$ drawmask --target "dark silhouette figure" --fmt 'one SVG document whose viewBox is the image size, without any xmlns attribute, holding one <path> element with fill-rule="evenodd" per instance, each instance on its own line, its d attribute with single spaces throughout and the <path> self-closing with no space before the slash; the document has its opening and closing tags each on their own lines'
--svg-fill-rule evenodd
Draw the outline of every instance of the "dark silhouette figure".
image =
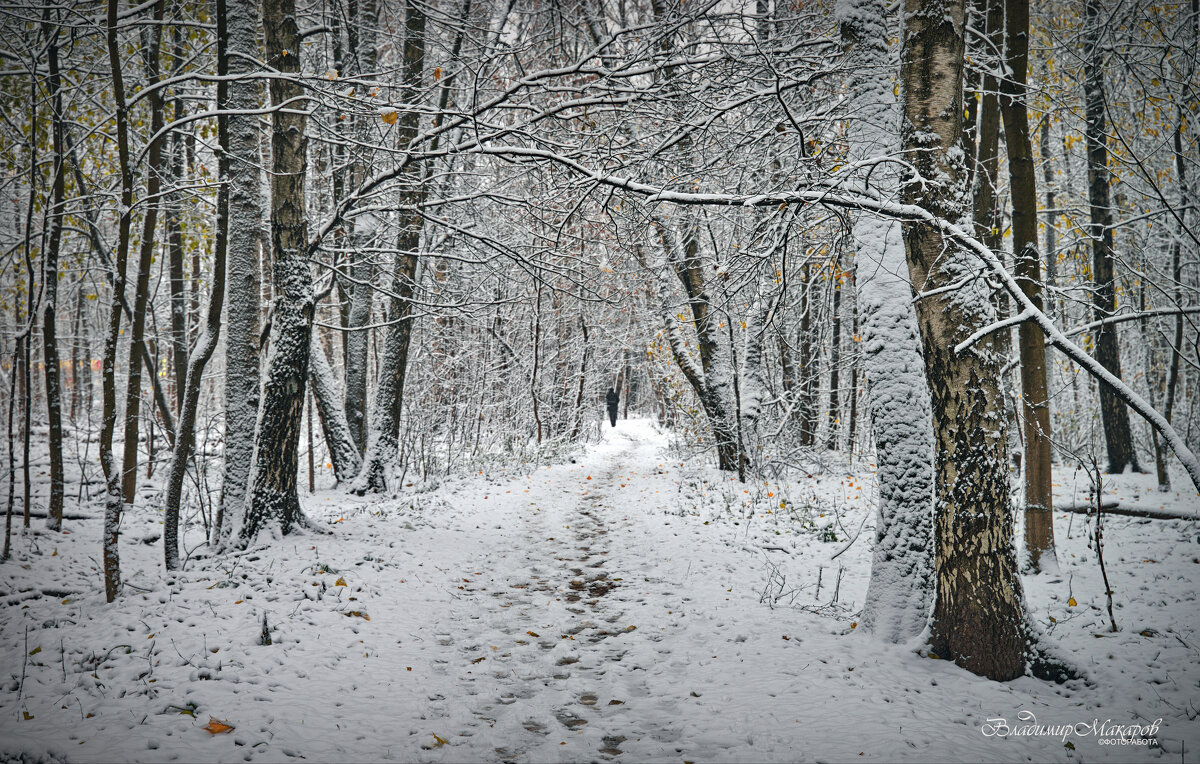
<svg viewBox="0 0 1200 764">
<path fill-rule="evenodd" d="M 612 427 L 615 427 L 618 415 L 619 401 L 619 394 L 611 387 L 607 390 L 606 398 L 607 408 Z"/>
</svg>

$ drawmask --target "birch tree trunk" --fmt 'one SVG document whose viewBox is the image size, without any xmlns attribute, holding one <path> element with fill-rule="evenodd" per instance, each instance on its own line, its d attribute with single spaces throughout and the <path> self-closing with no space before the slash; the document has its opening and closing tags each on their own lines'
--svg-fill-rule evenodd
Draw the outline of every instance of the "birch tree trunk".
<svg viewBox="0 0 1200 764">
<path fill-rule="evenodd" d="M 935 444 L 935 554 L 936 592 L 932 625 L 932 649 L 973 672 L 995 680 L 1012 679 L 1025 673 L 1027 631 L 1012 539 L 1012 523 L 1007 472 L 1004 401 L 1000 385 L 1001 358 L 990 335 L 960 355 L 953 348 L 994 318 L 987 288 L 967 286 L 922 297 L 915 303 L 929 383 Z M 967 197 L 962 156 L 962 80 L 965 20 L 962 0 L 904 0 L 905 28 L 901 35 L 902 147 L 919 175 L 906 178 L 903 199 L 949 221 L 965 218 Z M 928 225 L 905 221 L 903 228 L 910 278 L 918 294 L 952 286 L 976 270 L 967 254 Z"/>
<path fill-rule="evenodd" d="M 876 445 L 878 491 L 875 538 L 870 579 L 862 620 L 863 627 L 883 640 L 900 642 L 917 636 L 926 626 L 933 600 L 934 583 L 931 558 L 933 526 L 933 438 L 929 397 L 916 317 L 906 276 L 905 249 L 901 223 L 859 212 L 852 220 L 856 247 L 855 274 L 869 406 Z M 854 101 L 848 137 L 851 162 L 898 152 L 899 114 L 888 73 L 894 69 L 887 45 L 885 0 L 839 0 L 837 11 L 850 77 L 846 87 Z M 881 167 L 878 192 L 885 197 L 894 196 L 899 184 L 896 174 Z"/>
<path fill-rule="evenodd" d="M 307 261 L 307 231 L 305 213 L 306 138 L 303 90 L 295 78 L 273 78 L 269 87 L 273 107 L 272 124 L 271 217 L 273 299 L 269 348 L 255 432 L 253 461 L 240 538 L 244 544 L 266 529 L 286 535 L 305 522 L 299 503 L 297 483 L 298 457 L 315 300 L 311 271 Z M 267 64 L 288 76 L 299 73 L 300 41 L 294 0 L 262 0 Z"/>
<path fill-rule="evenodd" d="M 260 93 L 259 80 L 244 78 L 253 71 L 253 62 L 258 54 L 257 34 L 259 14 L 255 0 L 230 0 L 226 21 L 226 55 L 221 57 L 229 75 L 244 75 L 229 82 L 226 126 L 229 138 L 227 172 L 229 203 L 227 221 L 225 373 L 224 386 L 225 420 L 223 482 L 221 498 L 213 528 L 213 540 L 219 547 L 229 532 L 230 520 L 243 510 L 253 455 L 255 426 L 258 414 L 260 389 L 260 289 L 259 252 L 262 205 L 259 185 L 261 156 L 260 117 L 244 112 L 258 108 Z"/>
</svg>

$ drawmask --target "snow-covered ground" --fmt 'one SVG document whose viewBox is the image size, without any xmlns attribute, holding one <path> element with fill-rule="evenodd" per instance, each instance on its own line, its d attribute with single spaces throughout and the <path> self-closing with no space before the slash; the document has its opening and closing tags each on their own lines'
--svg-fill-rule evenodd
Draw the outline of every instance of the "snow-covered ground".
<svg viewBox="0 0 1200 764">
<path fill-rule="evenodd" d="M 359 761 L 798 761 L 817 760 L 1194 761 L 1200 750 L 1200 637 L 1196 601 L 1200 538 L 1195 521 L 1106 518 L 1104 550 L 1120 631 L 1111 634 L 1089 520 L 1078 514 L 1056 514 L 1060 573 L 1025 577 L 1032 620 L 1088 677 L 1061 687 L 1028 678 L 1009 683 L 990 682 L 905 647 L 881 645 L 855 628 L 869 572 L 871 465 L 782 484 L 743 485 L 670 458 L 666 437 L 648 422 L 629 420 L 570 463 L 509 475 L 475 475 L 384 501 L 328 492 L 303 497 L 305 510 L 330 533 L 294 536 L 235 555 L 191 562 L 179 576 L 162 573 L 158 506 L 137 507 L 125 520 L 122 555 L 128 588 L 117 604 L 105 605 L 99 570 L 99 522 L 68 520 L 64 536 L 39 532 L 14 539 L 15 558 L 1 567 L 0 761 L 23 753 L 68 760 Z M 1108 482 L 1123 500 L 1195 512 L 1195 493 L 1152 494 L 1152 476 L 1128 476 Z M 1097 723 L 1147 724 L 1159 719 L 1157 746 L 1115 744 L 1083 729 Z M 1059 502 L 1084 502 L 1086 475 L 1059 475 Z M 1021 735 L 1024 712 L 1046 726 L 1072 725 L 1069 734 Z M 261 645 L 265 614 L 272 645 Z"/>
</svg>

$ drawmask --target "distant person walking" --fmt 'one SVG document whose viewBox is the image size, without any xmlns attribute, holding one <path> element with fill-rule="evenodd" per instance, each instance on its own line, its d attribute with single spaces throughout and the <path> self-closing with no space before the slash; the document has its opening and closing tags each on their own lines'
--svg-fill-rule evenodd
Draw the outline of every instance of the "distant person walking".
<svg viewBox="0 0 1200 764">
<path fill-rule="evenodd" d="M 607 392 L 606 397 L 607 408 L 612 427 L 616 426 L 619 404 L 619 395 L 614 388 L 610 387 Z"/>
</svg>

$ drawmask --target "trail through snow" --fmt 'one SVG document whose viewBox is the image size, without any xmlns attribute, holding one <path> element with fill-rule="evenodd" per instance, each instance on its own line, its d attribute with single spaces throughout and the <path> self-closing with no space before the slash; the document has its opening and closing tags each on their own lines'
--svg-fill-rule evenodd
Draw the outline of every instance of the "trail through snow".
<svg viewBox="0 0 1200 764">
<path fill-rule="evenodd" d="M 1101 612 L 1081 607 L 1065 611 L 1066 582 L 1039 577 L 1029 589 L 1035 618 L 1057 613 L 1058 644 L 1086 667 L 1093 682 L 1058 687 L 1029 679 L 994 684 L 902 647 L 878 644 L 851 628 L 870 571 L 869 529 L 835 561 L 872 502 L 851 477 L 832 477 L 814 491 L 842 495 L 836 542 L 763 513 L 727 511 L 748 489 L 707 472 L 707 484 L 666 455 L 666 439 L 650 422 L 629 420 L 604 428 L 605 440 L 570 462 L 512 476 L 479 474 L 422 494 L 407 490 L 384 502 L 329 492 L 306 498 L 306 511 L 333 531 L 279 539 L 236 556 L 195 561 L 178 577 L 160 572 L 158 544 L 136 543 L 157 528 L 154 508 L 139 508 L 127 519 L 125 561 L 132 586 L 116 605 L 105 606 L 94 561 L 100 527 L 84 522 L 66 537 L 39 535 L 20 541 L 24 563 L 6 563 L 0 724 L 0 751 L 76 761 L 137 760 L 499 761 L 1098 760 L 1180 760 L 1179 746 L 1200 750 L 1195 714 L 1198 680 L 1193 587 L 1170 570 L 1192 571 L 1194 524 L 1113 519 L 1106 533 L 1158 548 L 1162 571 L 1137 574 L 1180 608 L 1173 621 L 1155 620 L 1157 602 L 1128 601 L 1122 634 L 1103 636 Z M 1100 745 L 1093 736 L 987 736 L 988 719 L 1004 718 L 1015 727 L 1023 710 L 1043 724 L 1162 722 L 1159 747 Z M 1061 541 L 1074 597 L 1092 596 L 1093 582 L 1065 556 L 1086 541 Z M 1148 553 L 1113 540 L 1112 559 Z M 219 735 L 203 730 L 212 718 L 235 728 Z M 774 507 L 791 488 L 776 486 L 764 494 Z M 274 644 L 258 644 L 265 613 Z"/>
</svg>

